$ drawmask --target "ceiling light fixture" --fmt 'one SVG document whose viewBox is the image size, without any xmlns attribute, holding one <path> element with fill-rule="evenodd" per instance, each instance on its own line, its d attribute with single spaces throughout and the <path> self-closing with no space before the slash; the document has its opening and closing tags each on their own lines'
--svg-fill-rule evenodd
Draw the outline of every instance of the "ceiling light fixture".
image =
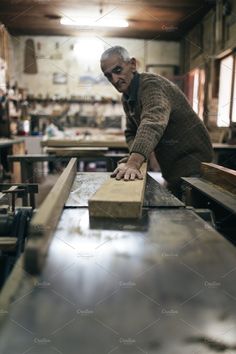
<svg viewBox="0 0 236 354">
<path fill-rule="evenodd" d="M 60 21 L 61 25 L 79 26 L 88 27 L 128 27 L 129 25 L 127 21 L 122 19 L 107 19 L 103 18 L 99 19 L 85 18 L 77 18 L 79 19 L 74 18 L 62 17 Z"/>
</svg>

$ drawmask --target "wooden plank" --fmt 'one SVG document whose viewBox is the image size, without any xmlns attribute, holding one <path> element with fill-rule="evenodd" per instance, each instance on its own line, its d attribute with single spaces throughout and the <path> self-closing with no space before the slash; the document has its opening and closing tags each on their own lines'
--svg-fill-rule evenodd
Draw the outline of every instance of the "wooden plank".
<svg viewBox="0 0 236 354">
<path fill-rule="evenodd" d="M 16 246 L 17 242 L 17 238 L 13 237 L 0 237 L 0 250 L 3 251 L 14 250 Z"/>
<path fill-rule="evenodd" d="M 108 149 L 107 147 L 83 147 L 85 148 L 77 147 L 48 147 L 47 149 L 46 147 L 46 152 L 50 154 L 54 154 L 57 156 L 63 156 L 67 157 L 70 156 L 74 157 L 89 156 L 104 156 L 104 153 L 109 150 Z"/>
<path fill-rule="evenodd" d="M 181 178 L 188 184 L 201 192 L 205 195 L 209 197 L 233 213 L 236 214 L 236 200 L 235 195 L 226 190 L 219 186 L 215 185 L 208 181 L 200 178 L 192 177 L 184 177 L 186 178 Z"/>
<path fill-rule="evenodd" d="M 219 186 L 236 195 L 236 171 L 231 169 L 226 168 L 212 163 L 202 163 L 201 166 L 201 177 Z"/>
<path fill-rule="evenodd" d="M 144 194 L 145 189 L 147 168 L 147 164 L 146 163 L 141 167 L 141 171 L 144 177 L 143 180 L 126 181 L 122 180 L 119 181 L 113 178 L 109 178 L 97 191 L 88 201 L 89 209 L 89 213 L 91 217 L 118 218 L 137 218 L 141 217 Z"/>
<path fill-rule="evenodd" d="M 54 138 L 43 140 L 41 143 L 42 146 L 53 147 L 97 147 L 118 148 L 127 148 L 127 144 L 124 138 L 125 137 L 119 137 L 110 135 L 110 136 L 106 135 L 102 136 L 98 135 L 99 136 L 95 136 L 84 138 L 73 138 L 75 139 L 67 138 L 62 139 Z"/>
<path fill-rule="evenodd" d="M 51 239 L 51 235 L 56 226 L 69 193 L 76 174 L 76 169 L 77 161 L 74 157 L 69 163 L 46 198 L 33 218 L 30 225 L 29 240 L 26 247 L 25 254 L 25 268 L 29 273 L 34 274 L 39 273 L 44 262 Z"/>
</svg>

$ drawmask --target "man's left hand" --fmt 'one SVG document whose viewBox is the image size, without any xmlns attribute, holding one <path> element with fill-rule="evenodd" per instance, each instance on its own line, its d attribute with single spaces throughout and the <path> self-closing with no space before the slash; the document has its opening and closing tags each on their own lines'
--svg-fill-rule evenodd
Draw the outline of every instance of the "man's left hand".
<svg viewBox="0 0 236 354">
<path fill-rule="evenodd" d="M 143 175 L 142 174 L 135 164 L 127 163 L 120 163 L 113 173 L 112 172 L 111 177 L 115 177 L 118 180 L 124 179 L 124 181 L 133 181 L 137 178 L 138 179 L 143 179 Z"/>
<path fill-rule="evenodd" d="M 122 178 L 126 181 L 132 180 L 130 181 L 132 181 L 136 179 L 136 178 L 141 180 L 142 178 L 143 180 L 143 176 L 139 169 L 138 169 L 136 164 L 133 164 L 129 162 L 125 163 L 120 163 L 118 166 L 111 175 L 111 177 L 115 177 L 117 180 L 121 180 Z"/>
<path fill-rule="evenodd" d="M 131 153 L 130 157 L 126 163 L 120 163 L 113 173 L 112 172 L 111 177 L 115 177 L 117 180 L 121 180 L 122 178 L 126 181 L 138 179 L 143 179 L 142 173 L 139 170 L 145 158 L 141 154 L 137 153 Z"/>
</svg>

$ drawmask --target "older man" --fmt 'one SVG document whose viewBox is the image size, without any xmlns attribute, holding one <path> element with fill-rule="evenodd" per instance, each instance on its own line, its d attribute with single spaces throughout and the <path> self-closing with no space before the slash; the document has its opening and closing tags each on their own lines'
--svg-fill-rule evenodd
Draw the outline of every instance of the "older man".
<svg viewBox="0 0 236 354">
<path fill-rule="evenodd" d="M 123 178 L 127 180 L 142 179 L 140 168 L 144 161 L 148 160 L 152 153 L 154 152 L 161 169 L 163 176 L 168 183 L 169 188 L 174 194 L 179 195 L 180 177 L 198 175 L 200 171 L 200 165 L 202 161 L 209 162 L 212 160 L 212 147 L 208 133 L 200 119 L 191 107 L 185 96 L 177 86 L 165 78 L 161 76 L 150 73 L 138 73 L 136 70 L 136 62 L 135 58 L 130 58 L 129 54 L 125 48 L 119 46 L 115 46 L 106 50 L 101 57 L 101 68 L 104 74 L 111 83 L 119 92 L 123 93 L 122 98 L 123 107 L 126 114 L 126 128 L 125 133 L 126 139 L 129 149 L 130 155 L 126 162 L 118 165 L 112 176 L 119 180 Z"/>
</svg>

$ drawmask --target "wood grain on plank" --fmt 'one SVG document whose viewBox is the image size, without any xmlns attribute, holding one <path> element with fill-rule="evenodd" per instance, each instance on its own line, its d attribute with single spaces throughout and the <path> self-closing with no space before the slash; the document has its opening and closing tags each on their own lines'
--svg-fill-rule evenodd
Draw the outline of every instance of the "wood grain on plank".
<svg viewBox="0 0 236 354">
<path fill-rule="evenodd" d="M 225 189 L 234 194 L 236 194 L 236 171 L 231 169 L 226 168 L 222 166 L 211 163 L 202 163 L 201 166 L 201 177 Z"/>
<path fill-rule="evenodd" d="M 60 156 L 67 156 L 65 157 L 72 156 L 80 157 L 83 156 L 104 156 L 104 155 L 108 150 L 108 148 L 106 147 L 47 147 L 46 150 L 46 152 L 50 154 L 54 154 Z"/>
<path fill-rule="evenodd" d="M 193 188 L 199 191 L 212 200 L 216 202 L 233 213 L 235 214 L 236 212 L 236 200 L 235 195 L 230 192 L 229 191 L 224 189 L 220 186 L 208 181 L 205 179 L 194 177 L 184 177 L 186 178 L 181 178 L 189 185 Z M 189 200 L 186 204 L 191 205 L 193 202 L 191 195 L 191 191 L 189 197 L 188 195 Z"/>
<path fill-rule="evenodd" d="M 60 139 L 56 138 L 52 138 L 45 140 L 44 139 L 41 143 L 42 146 L 53 147 L 97 147 L 118 148 L 127 148 L 127 144 L 124 137 L 108 135 L 100 135 L 96 136 L 93 136 L 85 138 L 79 138 L 81 137 L 70 139 L 72 138 L 66 138 Z"/>
<path fill-rule="evenodd" d="M 26 247 L 25 254 L 25 268 L 29 273 L 34 274 L 39 273 L 43 265 L 51 239 L 50 237 L 56 226 L 60 217 L 63 207 L 67 199 L 76 174 L 77 159 L 72 158 L 52 189 L 34 216 L 30 225 L 29 240 Z"/>
<path fill-rule="evenodd" d="M 141 217 L 144 195 L 146 179 L 147 165 L 146 163 L 141 167 L 141 171 L 143 175 L 143 180 L 126 181 L 122 180 L 119 181 L 113 178 L 109 178 L 97 191 L 88 201 L 89 207 L 89 215 L 92 217 L 117 218 L 137 218 Z"/>
</svg>

